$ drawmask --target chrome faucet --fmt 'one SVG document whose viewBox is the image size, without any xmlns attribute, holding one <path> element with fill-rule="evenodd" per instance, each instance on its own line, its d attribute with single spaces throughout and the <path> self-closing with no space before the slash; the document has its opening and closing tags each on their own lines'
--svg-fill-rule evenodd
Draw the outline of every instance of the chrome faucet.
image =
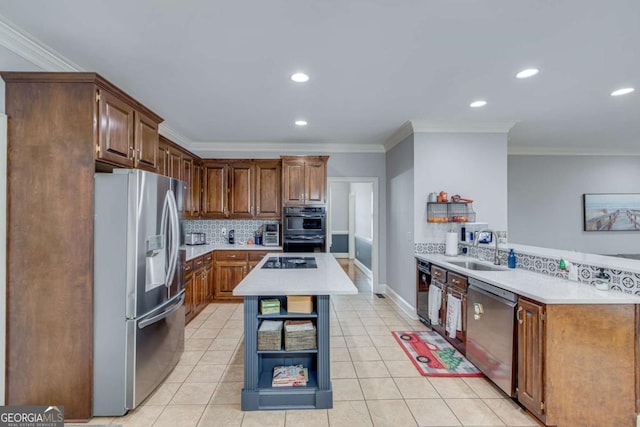
<svg viewBox="0 0 640 427">
<path fill-rule="evenodd" d="M 477 247 L 479 241 L 478 237 L 480 233 L 485 232 L 490 232 L 492 235 L 492 237 L 495 242 L 495 248 L 494 265 L 500 265 L 500 262 L 498 246 L 498 239 L 497 235 L 494 230 L 488 229 L 482 229 L 475 233 L 475 237 L 473 245 L 475 247 Z"/>
</svg>

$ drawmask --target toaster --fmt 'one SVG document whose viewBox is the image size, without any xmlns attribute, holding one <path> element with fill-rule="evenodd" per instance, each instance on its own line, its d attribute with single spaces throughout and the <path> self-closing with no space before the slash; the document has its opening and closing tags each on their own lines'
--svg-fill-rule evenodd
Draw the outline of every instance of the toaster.
<svg viewBox="0 0 640 427">
<path fill-rule="evenodd" d="M 206 234 L 204 233 L 186 233 L 185 236 L 185 244 L 188 245 L 199 245 L 206 244 Z"/>
</svg>

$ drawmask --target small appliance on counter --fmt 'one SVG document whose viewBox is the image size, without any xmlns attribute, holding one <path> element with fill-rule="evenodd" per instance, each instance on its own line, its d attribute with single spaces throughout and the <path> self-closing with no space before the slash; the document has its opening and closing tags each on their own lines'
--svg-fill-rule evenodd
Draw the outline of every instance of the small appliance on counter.
<svg viewBox="0 0 640 427">
<path fill-rule="evenodd" d="M 232 229 L 228 231 L 228 243 L 231 244 L 235 244 L 235 230 Z"/>
<path fill-rule="evenodd" d="M 201 245 L 206 244 L 206 234 L 204 233 L 186 233 L 185 236 L 185 244 L 188 245 Z"/>
<path fill-rule="evenodd" d="M 263 226 L 264 227 L 262 235 L 262 246 L 279 246 L 279 224 L 275 223 L 271 224 L 268 223 Z"/>
</svg>

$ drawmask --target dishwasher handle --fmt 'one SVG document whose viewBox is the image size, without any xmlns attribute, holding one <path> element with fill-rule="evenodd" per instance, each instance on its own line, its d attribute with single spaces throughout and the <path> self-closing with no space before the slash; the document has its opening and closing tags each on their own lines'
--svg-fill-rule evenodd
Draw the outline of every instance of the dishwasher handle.
<svg viewBox="0 0 640 427">
<path fill-rule="evenodd" d="M 506 298 L 501 295 L 498 295 L 482 288 L 472 284 L 468 289 L 468 293 L 470 294 L 474 292 L 484 295 L 490 298 L 498 301 L 502 304 L 506 305 L 510 307 L 515 307 L 517 304 L 517 297 L 515 294 L 505 291 L 513 296 L 513 298 Z"/>
</svg>

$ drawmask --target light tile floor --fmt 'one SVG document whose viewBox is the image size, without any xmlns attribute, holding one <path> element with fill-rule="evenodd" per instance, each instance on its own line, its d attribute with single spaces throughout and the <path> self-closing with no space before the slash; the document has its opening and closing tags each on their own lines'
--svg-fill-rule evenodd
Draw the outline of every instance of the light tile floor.
<svg viewBox="0 0 640 427">
<path fill-rule="evenodd" d="M 331 328 L 331 371 L 334 394 L 334 408 L 327 410 L 299 410 L 242 412 L 240 408 L 240 394 L 243 384 L 243 304 L 211 304 L 186 327 L 185 351 L 178 365 L 161 386 L 141 406 L 124 417 L 91 419 L 90 424 L 118 424 L 124 427 L 267 426 L 291 427 L 336 426 L 356 427 L 361 426 L 538 426 L 537 422 L 484 378 L 438 378 L 421 377 L 390 333 L 395 330 L 422 330 L 425 326 L 402 313 L 390 300 L 372 295 L 369 280 L 351 265 L 344 265 L 345 269 L 359 289 L 359 295 L 332 297 Z"/>
</svg>

